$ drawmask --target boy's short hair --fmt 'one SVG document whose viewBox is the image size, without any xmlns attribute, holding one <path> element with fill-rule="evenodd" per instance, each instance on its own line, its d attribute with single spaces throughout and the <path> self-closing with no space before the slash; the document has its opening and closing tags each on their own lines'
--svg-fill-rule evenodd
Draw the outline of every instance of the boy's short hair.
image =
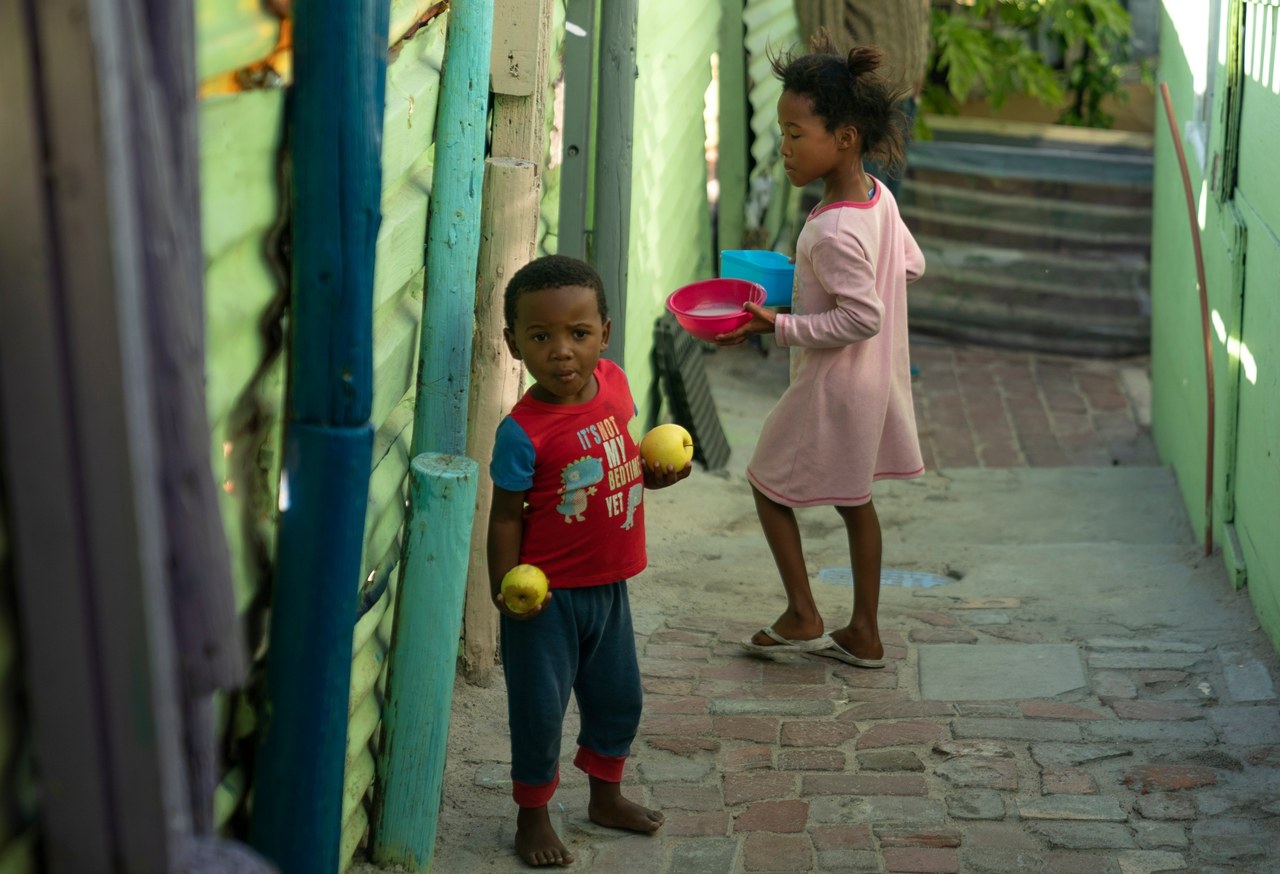
<svg viewBox="0 0 1280 874">
<path fill-rule="evenodd" d="M 596 293 L 598 307 L 602 323 L 608 320 L 607 307 L 602 278 L 590 264 L 572 257 L 560 255 L 546 255 L 530 262 L 516 272 L 508 283 L 504 297 L 504 316 L 507 329 L 513 330 L 516 318 L 516 307 L 518 298 L 525 293 L 571 286 L 579 286 L 593 289 Z"/>
</svg>

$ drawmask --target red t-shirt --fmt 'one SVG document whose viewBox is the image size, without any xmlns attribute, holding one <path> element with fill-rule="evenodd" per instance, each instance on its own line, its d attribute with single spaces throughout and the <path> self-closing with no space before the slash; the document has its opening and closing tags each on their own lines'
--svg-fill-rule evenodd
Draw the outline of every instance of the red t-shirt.
<svg viewBox="0 0 1280 874">
<path fill-rule="evenodd" d="M 629 578 L 643 570 L 647 563 L 643 518 L 643 473 L 637 447 L 626 428 L 636 409 L 624 372 L 614 363 L 601 358 L 594 372 L 600 389 L 589 403 L 559 406 L 537 400 L 527 392 L 498 427 L 490 470 L 494 483 L 505 490 L 526 493 L 520 561 L 537 566 L 547 574 L 552 589 L 606 584 Z"/>
</svg>

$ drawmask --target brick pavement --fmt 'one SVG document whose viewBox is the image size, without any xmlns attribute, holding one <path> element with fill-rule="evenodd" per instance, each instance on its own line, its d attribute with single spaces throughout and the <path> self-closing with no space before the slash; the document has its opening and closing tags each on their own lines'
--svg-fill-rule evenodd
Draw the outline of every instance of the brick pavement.
<svg viewBox="0 0 1280 874">
<path fill-rule="evenodd" d="M 741 476 L 754 429 L 785 381 L 785 356 L 740 350 L 708 356 L 709 373 L 734 454 L 725 477 L 696 472 L 689 485 L 647 499 L 651 565 L 633 595 L 646 710 L 625 779 L 627 793 L 664 811 L 668 821 L 655 839 L 598 828 L 585 819 L 583 777 L 565 766 L 553 821 L 579 859 L 571 870 L 626 874 L 799 874 L 803 872 L 1013 872 L 1129 874 L 1168 871 L 1280 872 L 1280 716 L 1277 711 L 1275 654 L 1258 632 L 1245 593 L 1230 592 L 1217 559 L 1203 560 L 1189 540 L 1169 478 L 1155 467 L 1129 470 L 1148 497 L 1118 515 L 1144 520 L 1124 544 L 1099 500 L 1123 501 L 1129 486 L 1099 487 L 1098 468 L 1156 465 L 1145 423 L 1145 361 L 1087 360 L 925 342 L 913 344 L 918 419 L 932 475 L 911 484 L 891 484 L 877 502 L 886 526 L 886 564 L 938 569 L 956 558 L 968 570 L 963 584 L 924 592 L 885 587 L 880 611 L 888 668 L 873 672 L 814 657 L 753 658 L 735 645 L 775 609 L 779 594 Z M 510 855 L 512 816 L 500 733 L 450 739 L 450 769 L 436 871 L 527 871 Z M 1060 695 L 995 700 L 937 700 L 921 695 L 922 652 L 936 645 L 1066 644 L 1080 656 L 1085 683 Z M 1032 467 L 1065 470 L 1051 502 L 1028 495 L 1044 522 L 983 503 L 988 479 L 992 501 L 1041 481 Z M 802 520 L 815 566 L 840 560 L 840 527 L 816 512 Z M 462 693 L 454 709 L 491 708 L 472 724 L 504 724 L 501 692 Z M 846 591 L 814 583 L 819 600 L 847 611 Z M 1079 589 L 1058 585 L 1074 573 L 1094 575 Z M 1016 469 L 959 476 L 962 467 Z M 1062 503 L 1077 485 L 1082 492 L 1069 514 Z M 564 748 L 571 752 L 575 728 L 571 711 Z M 992 522 L 966 533 L 967 518 Z M 1092 465 L 1075 480 L 1070 465 Z"/>
<path fill-rule="evenodd" d="M 1054 700 L 925 701 L 908 651 L 947 619 L 950 626 L 986 637 L 988 617 L 972 605 L 958 605 L 946 612 L 888 613 L 887 670 L 868 671 L 813 657 L 750 658 L 734 644 L 753 629 L 695 615 L 671 616 L 640 640 L 647 699 L 634 778 L 667 814 L 660 853 L 650 841 L 628 844 L 631 855 L 594 860 L 590 870 L 725 874 L 732 872 L 1109 872 L 1113 874 L 1181 870 L 1250 872 L 1279 871 L 1277 831 L 1274 780 L 1280 761 L 1277 737 L 1242 754 L 1226 727 L 1233 707 L 1218 711 L 1202 690 L 1226 686 L 1214 660 L 1199 643 L 1164 639 L 1093 639 L 1084 648 L 1090 686 Z M 1268 709 L 1237 730 L 1264 734 L 1277 721 Z M 1001 603 L 1015 624 L 1021 608 L 1016 598 Z M 1240 776 L 1257 768 L 1269 776 L 1245 781 Z M 680 650 L 679 672 L 669 658 L 673 646 Z"/>
<path fill-rule="evenodd" d="M 921 443 L 927 469 L 954 467 L 1039 467 L 1152 464 L 1159 463 L 1146 431 L 1145 390 L 1147 359 L 1110 360 L 1072 357 L 944 343 L 921 337 L 912 337 L 912 359 L 920 374 L 912 384 Z"/>
</svg>

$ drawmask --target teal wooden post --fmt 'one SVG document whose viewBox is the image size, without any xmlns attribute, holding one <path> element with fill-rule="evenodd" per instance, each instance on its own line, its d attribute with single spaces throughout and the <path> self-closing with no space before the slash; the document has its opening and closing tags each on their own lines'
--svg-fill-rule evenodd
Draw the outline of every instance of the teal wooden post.
<svg viewBox="0 0 1280 874">
<path fill-rule="evenodd" d="M 437 830 L 460 624 L 462 617 L 473 515 L 478 483 L 478 464 L 469 458 L 426 452 L 411 461 L 411 506 L 402 565 L 402 586 L 394 624 L 393 645 L 383 717 L 384 732 L 380 755 L 382 780 L 374 829 L 374 855 L 380 865 L 396 864 L 413 871 L 429 871 Z"/>
<path fill-rule="evenodd" d="M 465 593 L 477 488 L 478 465 L 465 457 L 481 214 L 494 0 L 470 0 L 451 5 L 437 123 L 436 158 L 428 222 L 426 303 L 422 323 L 412 450 L 410 508 L 389 666 L 389 684 L 378 770 L 381 780 L 375 806 L 371 849 L 374 861 L 421 871 L 429 869 L 438 824 L 452 689 Z"/>
<path fill-rule="evenodd" d="M 436 156 L 428 220 L 426 275 L 426 299 L 420 337 L 420 357 L 411 455 L 427 451 L 465 455 L 485 148 L 493 10 L 493 0 L 470 0 L 451 5 L 437 124 Z"/>
<path fill-rule="evenodd" d="M 253 793 L 251 843 L 287 874 L 335 874 L 339 871 L 352 635 L 355 623 L 372 446 L 372 297 L 376 239 L 381 217 L 381 147 L 389 0 L 307 0 L 293 5 L 295 77 L 289 112 L 293 201 L 291 208 L 293 238 L 289 407 L 286 421 L 277 571 L 272 598 L 265 701 Z"/>
</svg>

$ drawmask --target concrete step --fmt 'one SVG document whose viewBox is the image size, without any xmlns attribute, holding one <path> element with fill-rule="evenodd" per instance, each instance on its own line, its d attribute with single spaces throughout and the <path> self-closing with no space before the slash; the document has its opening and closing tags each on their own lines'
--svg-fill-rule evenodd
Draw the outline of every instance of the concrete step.
<svg viewBox="0 0 1280 874">
<path fill-rule="evenodd" d="M 1018 250 L 962 243 L 928 236 L 918 236 L 917 240 L 926 258 L 926 273 L 921 282 L 936 278 L 974 285 L 1013 286 L 1033 292 L 1046 292 L 1086 299 L 1092 304 L 1110 298 L 1136 300 L 1144 311 L 1148 308 L 1148 263 L 1145 257 L 1116 253 L 1089 259 L 1066 257 L 1052 253 Z"/>
<path fill-rule="evenodd" d="M 927 119 L 932 138 L 912 141 L 908 154 L 908 179 L 924 186 L 938 186 L 1045 201 L 1141 208 L 1150 207 L 1153 164 L 1151 136 L 1120 132 L 1049 125 L 932 116 Z"/>
<path fill-rule="evenodd" d="M 1123 231 L 1101 227 L 1071 227 L 1060 224 L 1053 215 L 1021 216 L 1000 211 L 978 215 L 904 205 L 901 210 L 904 219 L 913 233 L 964 242 L 970 242 L 1016 250 L 1036 250 L 1083 257 L 1113 253 L 1149 254 L 1150 249 L 1150 226 L 1132 231 Z"/>
<path fill-rule="evenodd" d="M 1150 139 L 1048 125 L 1015 125 L 929 119 L 936 138 L 912 143 L 900 203 L 903 216 L 925 251 L 929 268 L 909 294 L 912 329 L 963 341 L 1070 354 L 1113 356 L 1143 354 L 1149 345 L 1149 279 L 1152 155 Z"/>
<path fill-rule="evenodd" d="M 988 222 L 994 219 L 1016 227 L 1039 227 L 1051 232 L 1084 232 L 1093 236 L 1114 234 L 1149 241 L 1151 225 L 1151 211 L 1149 203 L 1138 205 L 1100 203 L 979 190 L 954 184 L 930 183 L 909 176 L 903 183 L 899 202 L 904 214 L 928 216 L 933 214 Z"/>
<path fill-rule="evenodd" d="M 1052 352 L 1113 357 L 1145 353 L 1149 340 L 1149 302 L 1146 259 L 1116 254 L 1092 258 L 1066 257 L 1054 254 L 965 245 L 927 237 L 920 242 L 927 261 L 926 275 L 909 287 L 908 298 L 911 329 L 936 336 L 1013 348 L 1034 348 Z"/>
</svg>

